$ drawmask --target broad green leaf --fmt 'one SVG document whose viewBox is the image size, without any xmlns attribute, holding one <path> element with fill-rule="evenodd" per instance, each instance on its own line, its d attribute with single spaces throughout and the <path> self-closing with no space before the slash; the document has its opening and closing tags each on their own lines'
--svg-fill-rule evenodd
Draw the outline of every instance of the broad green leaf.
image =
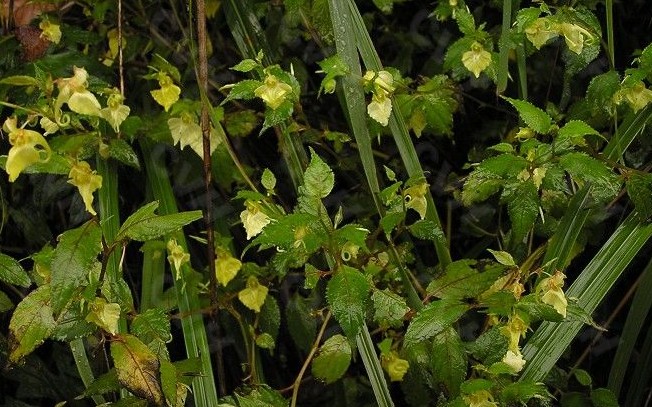
<svg viewBox="0 0 652 407">
<path fill-rule="evenodd" d="M 634 204 L 636 210 L 640 217 L 641 221 L 645 221 L 651 217 L 652 217 L 652 174 L 633 173 L 626 181 L 626 186 L 628 195 Z"/>
<path fill-rule="evenodd" d="M 225 114 L 224 126 L 227 134 L 233 137 L 245 137 L 252 133 L 253 130 L 260 125 L 260 120 L 254 111 L 248 109 L 231 113 Z"/>
<path fill-rule="evenodd" d="M 174 407 L 178 406 L 177 405 L 177 375 L 176 368 L 173 363 L 167 360 L 160 360 L 160 375 L 161 389 L 163 393 L 164 397 L 167 402 L 167 405 Z"/>
<path fill-rule="evenodd" d="M 451 398 L 458 396 L 460 386 L 466 377 L 467 369 L 467 356 L 460 337 L 455 329 L 449 328 L 434 337 L 432 345 L 431 357 L 433 378 L 436 383 L 441 383 L 446 390 L 446 394 Z"/>
<path fill-rule="evenodd" d="M 276 178 L 272 172 L 267 168 L 265 168 L 262 175 L 261 180 L 262 185 L 269 191 L 271 191 L 275 188 L 276 184 Z"/>
<path fill-rule="evenodd" d="M 480 335 L 475 341 L 467 343 L 466 347 L 473 357 L 485 365 L 491 365 L 501 360 L 507 351 L 509 345 L 507 337 L 501 332 L 499 327 L 495 326 Z"/>
<path fill-rule="evenodd" d="M 304 174 L 304 184 L 301 188 L 302 193 L 311 197 L 324 198 L 329 195 L 334 185 L 334 176 L 333 172 L 323 160 L 310 148 L 311 156 L 311 160 Z"/>
<path fill-rule="evenodd" d="M 417 221 L 408 227 L 408 229 L 412 235 L 420 239 L 427 240 L 434 240 L 436 239 L 442 242 L 446 242 L 446 239 L 443 231 L 439 225 L 432 221 L 427 219 Z"/>
<path fill-rule="evenodd" d="M 453 325 L 471 306 L 461 303 L 455 300 L 439 300 L 430 303 L 417 313 L 410 323 L 404 338 L 404 347 L 408 348 L 418 343 L 429 339 L 442 332 Z"/>
<path fill-rule="evenodd" d="M 477 264 L 474 260 L 465 259 L 451 263 L 442 275 L 434 279 L 427 287 L 427 293 L 436 297 L 446 299 L 463 299 L 476 297 L 489 288 L 495 281 L 499 277 L 503 274 L 505 268 L 500 265 L 488 267 L 484 271 L 480 272 L 473 267 Z"/>
<path fill-rule="evenodd" d="M 39 86 L 39 81 L 35 78 L 29 76 L 23 75 L 15 75 L 11 76 L 5 77 L 0 80 L 0 84 L 10 85 L 15 86 Z"/>
<path fill-rule="evenodd" d="M 374 320 L 379 323 L 380 326 L 399 328 L 403 325 L 403 318 L 410 309 L 407 305 L 405 299 L 399 295 L 388 289 L 383 290 L 375 290 L 372 295 L 372 299 L 374 308 Z"/>
<path fill-rule="evenodd" d="M 281 394 L 265 385 L 261 385 L 252 390 L 248 394 L 244 395 L 236 393 L 235 397 L 237 400 L 236 405 L 240 407 L 288 407 L 288 402 Z"/>
<path fill-rule="evenodd" d="M 136 337 L 132 335 L 121 335 L 113 338 L 110 346 L 111 354 L 117 373 L 119 383 L 136 396 L 143 398 L 156 405 L 160 406 L 164 405 L 164 397 L 161 386 L 160 379 L 160 362 L 152 351 Z"/>
<path fill-rule="evenodd" d="M 560 129 L 559 128 L 558 135 L 561 138 L 568 138 L 572 140 L 576 139 L 581 138 L 587 135 L 592 135 L 599 136 L 600 134 L 599 132 L 585 122 L 580 120 L 572 120 L 568 122 Z"/>
<path fill-rule="evenodd" d="M 279 332 L 281 319 L 280 316 L 280 309 L 277 300 L 273 296 L 269 295 L 266 298 L 261 310 L 259 317 L 259 327 L 261 331 L 270 335 L 274 341 L 276 340 Z"/>
<path fill-rule="evenodd" d="M 62 341 L 68 341 L 89 336 L 97 331 L 97 325 L 86 320 L 87 315 L 83 314 L 81 308 L 77 302 L 73 301 L 64 308 L 57 319 L 57 324 L 50 336 L 51 339 Z"/>
<path fill-rule="evenodd" d="M 71 229 L 65 232 L 60 236 L 58 246 L 55 248 L 51 264 L 52 306 L 55 315 L 59 314 L 64 307 L 71 299 L 76 289 L 86 284 L 88 280 L 88 276 L 94 266 L 98 264 L 97 257 L 101 250 L 101 230 L 97 223 L 90 221 L 75 229 Z"/>
<path fill-rule="evenodd" d="M 578 382 L 583 386 L 590 386 L 592 383 L 592 379 L 590 375 L 586 370 L 580 369 L 576 369 L 572 371 L 572 372 Z"/>
<path fill-rule="evenodd" d="M 576 181 L 592 183 L 591 193 L 595 199 L 601 202 L 606 202 L 616 196 L 620 191 L 620 179 L 613 171 L 602 162 L 583 153 L 578 152 L 574 152 L 563 155 L 559 160 L 560 166 L 568 172 Z"/>
<path fill-rule="evenodd" d="M 511 267 L 516 266 L 516 264 L 511 254 L 505 251 L 496 251 L 491 249 L 487 249 L 494 257 L 500 264 Z"/>
<path fill-rule="evenodd" d="M 316 377 L 322 380 L 328 384 L 332 383 L 341 378 L 347 370 L 351 361 L 351 347 L 347 338 L 341 335 L 334 335 L 326 340 L 320 348 L 319 353 L 312 363 L 312 374 Z"/>
<path fill-rule="evenodd" d="M 508 212 L 512 226 L 512 234 L 511 238 L 512 246 L 520 244 L 532 228 L 539 214 L 539 198 L 537 188 L 530 179 L 517 185 L 515 189 L 506 194 L 504 198 L 507 202 Z"/>
<path fill-rule="evenodd" d="M 312 346 L 317 332 L 317 320 L 312 314 L 311 298 L 302 298 L 299 294 L 295 294 L 290 300 L 286 307 L 285 312 L 289 332 L 295 344 L 304 352 L 308 352 Z"/>
<path fill-rule="evenodd" d="M 591 391 L 590 396 L 592 402 L 594 407 L 618 407 L 619 405 L 617 398 L 611 390 L 604 388 L 598 388 Z"/>
<path fill-rule="evenodd" d="M 611 70 L 611 71 L 595 76 L 588 85 L 585 99 L 595 114 L 600 114 L 605 112 L 609 114 L 613 114 L 615 110 L 615 104 L 613 100 L 614 94 L 620 89 L 621 79 L 618 72 Z"/>
<path fill-rule="evenodd" d="M 114 138 L 109 141 L 109 153 L 111 157 L 122 163 L 139 170 L 140 168 L 140 164 L 138 156 L 132 147 L 125 140 L 121 139 Z"/>
<path fill-rule="evenodd" d="M 223 100 L 222 105 L 231 100 L 240 100 L 238 99 L 247 100 L 253 99 L 256 97 L 254 92 L 256 88 L 262 85 L 262 82 L 257 80 L 244 80 L 235 84 L 229 88 L 229 93 L 225 99 Z"/>
<path fill-rule="evenodd" d="M 252 59 L 245 59 L 240 62 L 234 66 L 229 69 L 231 69 L 237 71 L 247 73 L 245 72 L 249 72 L 258 66 L 260 66 L 258 62 Z"/>
<path fill-rule="evenodd" d="M 31 280 L 28 274 L 22 267 L 18 261 L 11 257 L 4 254 L 0 253 L 0 280 L 8 284 L 20 286 L 25 288 L 31 286 Z"/>
<path fill-rule="evenodd" d="M 146 344 L 158 339 L 166 343 L 172 341 L 170 322 L 168 317 L 162 309 L 158 308 L 151 308 L 135 316 L 132 322 L 130 332 Z"/>
<path fill-rule="evenodd" d="M 552 118 L 546 112 L 527 101 L 509 98 L 505 97 L 504 99 L 514 106 L 522 119 L 528 127 L 540 134 L 546 134 L 549 132 L 552 125 Z"/>
<path fill-rule="evenodd" d="M 194 211 L 182 212 L 160 216 L 153 213 L 158 208 L 158 202 L 154 201 L 142 207 L 128 217 L 120 228 L 116 237 L 116 242 L 128 238 L 138 241 L 144 241 L 151 240 L 176 231 L 182 227 L 202 217 L 202 211 Z"/>
<path fill-rule="evenodd" d="M 285 100 L 275 109 L 267 108 L 265 111 L 265 119 L 262 126 L 260 133 L 261 134 L 266 130 L 271 127 L 281 125 L 292 116 L 293 110 L 293 104 L 290 100 Z"/>
<path fill-rule="evenodd" d="M 327 298 L 333 314 L 348 337 L 353 338 L 360 330 L 364 322 L 366 310 L 366 302 L 368 298 L 369 284 L 367 280 L 359 270 L 346 266 L 342 266 L 328 283 L 327 288 Z"/>
<path fill-rule="evenodd" d="M 56 323 L 52 315 L 52 309 L 50 305 L 51 295 L 51 287 L 48 285 L 43 285 L 30 293 L 17 305 L 9 324 L 9 361 L 15 363 L 19 361 L 30 353 L 47 339 L 55 328 Z"/>
<path fill-rule="evenodd" d="M 305 245 L 306 251 L 310 252 L 318 248 L 325 236 L 316 229 L 318 224 L 318 219 L 315 215 L 304 213 L 295 213 L 284 216 L 280 219 L 265 226 L 262 233 L 255 238 L 252 243 L 265 246 L 276 246 L 284 250 L 289 250 L 293 248 L 295 244 L 300 245 Z M 304 243 L 295 243 L 302 241 Z"/>
</svg>

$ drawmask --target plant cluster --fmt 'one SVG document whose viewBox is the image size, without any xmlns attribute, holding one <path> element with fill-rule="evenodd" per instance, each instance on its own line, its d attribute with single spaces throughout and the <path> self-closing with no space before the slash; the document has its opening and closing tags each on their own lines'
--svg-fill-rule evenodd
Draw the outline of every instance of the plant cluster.
<svg viewBox="0 0 652 407">
<path fill-rule="evenodd" d="M 410 0 L 161 1 L 15 1 L 3 3 L 0 67 L 0 118 L 2 122 L 0 262 L 0 362 L 4 367 L 0 398 L 6 405 L 251 406 L 323 405 L 502 406 L 637 406 L 645 399 L 651 376 L 642 366 L 652 353 L 652 330 L 642 342 L 639 361 L 629 361 L 652 303 L 644 291 L 652 286 L 652 265 L 621 279 L 631 262 L 638 265 L 652 231 L 652 184 L 646 126 L 652 115 L 652 45 L 640 41 L 624 62 L 617 59 L 613 1 L 540 2 L 440 0 L 427 6 Z M 608 377 L 564 352 L 579 347 L 574 339 L 585 326 L 602 335 L 597 315 L 614 311 L 602 301 L 621 288 L 617 283 L 640 287 L 634 297 Z"/>
</svg>

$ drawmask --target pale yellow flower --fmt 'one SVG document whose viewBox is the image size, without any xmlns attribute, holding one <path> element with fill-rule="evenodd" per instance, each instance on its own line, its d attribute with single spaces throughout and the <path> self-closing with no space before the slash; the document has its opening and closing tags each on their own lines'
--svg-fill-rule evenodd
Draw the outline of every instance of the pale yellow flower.
<svg viewBox="0 0 652 407">
<path fill-rule="evenodd" d="M 180 148 L 183 149 L 189 145 L 198 156 L 203 157 L 203 136 L 201 128 L 193 114 L 184 111 L 179 117 L 170 118 L 167 123 L 175 145 L 179 144 Z M 210 139 L 210 153 L 212 154 L 220 143 L 220 140 L 215 130 L 211 128 Z"/>
<path fill-rule="evenodd" d="M 107 102 L 107 107 L 100 110 L 100 116 L 111 125 L 116 133 L 119 132 L 120 125 L 128 116 L 130 112 L 130 108 L 123 104 L 124 97 L 120 93 L 116 93 L 109 96 Z"/>
<path fill-rule="evenodd" d="M 566 317 L 567 311 L 567 300 L 562 289 L 566 277 L 561 271 L 557 271 L 550 277 L 542 279 L 537 288 L 537 290 L 543 292 L 541 296 L 541 301 L 546 304 L 550 305 L 555 308 L 556 311 L 564 317 Z"/>
<path fill-rule="evenodd" d="M 506 325 L 500 328 L 501 333 L 506 336 L 509 340 L 509 348 L 512 352 L 516 353 L 520 352 L 519 349 L 519 342 L 520 338 L 525 336 L 528 326 L 522 318 L 515 314 L 510 316 L 508 321 Z"/>
<path fill-rule="evenodd" d="M 59 110 L 66 102 L 71 110 L 76 113 L 97 116 L 100 114 L 101 105 L 95 96 L 87 88 L 88 72 L 83 68 L 73 67 L 73 76 L 69 78 L 62 78 L 57 81 L 59 92 L 56 102 L 56 106 Z"/>
<path fill-rule="evenodd" d="M 498 407 L 499 405 L 493 401 L 493 397 L 489 391 L 485 390 L 480 390 L 475 392 L 468 395 L 464 395 L 463 399 L 469 407 Z"/>
<path fill-rule="evenodd" d="M 263 228 L 272 221 L 265 213 L 260 210 L 259 205 L 252 203 L 254 202 L 247 201 L 245 210 L 241 212 L 240 217 L 247 234 L 247 240 L 248 240 L 262 232 Z"/>
<path fill-rule="evenodd" d="M 232 279 L 236 277 L 242 266 L 241 261 L 231 255 L 231 253 L 224 249 L 218 248 L 216 252 L 217 256 L 216 255 L 215 265 L 217 281 L 225 287 Z"/>
<path fill-rule="evenodd" d="M 42 31 L 41 36 L 45 38 L 51 42 L 57 44 L 59 44 L 62 35 L 61 30 L 59 24 L 54 24 L 48 20 L 44 20 L 39 23 L 39 27 Z"/>
<path fill-rule="evenodd" d="M 491 53 L 485 50 L 481 43 L 476 41 L 471 45 L 471 49 L 462 55 L 462 62 L 464 66 L 478 78 L 483 71 L 488 68 L 491 63 L 492 59 Z"/>
<path fill-rule="evenodd" d="M 585 38 L 589 38 L 593 36 L 585 29 L 575 24 L 565 23 L 560 24 L 560 33 L 564 36 L 566 44 L 571 51 L 577 54 L 581 53 L 583 49 Z"/>
<path fill-rule="evenodd" d="M 390 377 L 390 381 L 402 381 L 404 376 L 407 372 L 409 368 L 409 362 L 406 360 L 400 358 L 397 352 L 392 350 L 388 353 L 381 354 L 381 365 Z"/>
<path fill-rule="evenodd" d="M 187 263 L 190 261 L 190 257 L 189 253 L 185 252 L 182 246 L 177 243 L 176 239 L 170 239 L 167 243 L 167 250 L 169 254 L 167 257 L 169 263 L 174 266 L 175 272 L 175 276 L 178 281 L 181 275 L 181 269 L 182 265 Z"/>
<path fill-rule="evenodd" d="M 239 300 L 248 308 L 258 313 L 265 301 L 268 292 L 268 288 L 260 284 L 257 278 L 251 275 L 247 280 L 245 289 L 241 290 L 238 294 Z"/>
<path fill-rule="evenodd" d="M 520 351 L 515 352 L 511 350 L 508 350 L 502 360 L 502 361 L 508 365 L 512 368 L 513 372 L 516 373 L 520 372 L 523 368 L 526 362 L 523 358 L 523 356 Z"/>
<path fill-rule="evenodd" d="M 262 99 L 267 106 L 274 110 L 278 108 L 287 98 L 292 92 L 292 87 L 284 82 L 279 80 L 275 75 L 268 74 L 265 79 L 263 84 L 254 90 L 254 94 Z"/>
<path fill-rule="evenodd" d="M 118 333 L 120 313 L 121 311 L 119 304 L 115 303 L 108 303 L 105 299 L 97 297 L 90 305 L 90 313 L 85 317 L 86 321 L 93 323 L 100 327 L 111 334 L 114 335 Z"/>
<path fill-rule="evenodd" d="M 557 37 L 559 34 L 559 26 L 548 17 L 542 17 L 537 19 L 524 29 L 527 38 L 538 50 L 551 39 Z"/>
<path fill-rule="evenodd" d="M 86 161 L 81 161 L 74 164 L 73 165 L 69 173 L 69 180 L 67 182 L 77 187 L 80 194 L 81 195 L 87 211 L 93 215 L 96 215 L 96 211 L 93 209 L 92 204 L 94 199 L 93 192 L 102 187 L 102 176 L 96 174 L 96 171 L 91 170 L 90 166 Z"/>
<path fill-rule="evenodd" d="M 166 113 L 174 103 L 178 101 L 181 91 L 179 87 L 175 85 L 170 77 L 162 72 L 158 72 L 158 80 L 160 88 L 155 90 L 150 91 L 150 93 L 156 102 L 163 107 Z"/>
<path fill-rule="evenodd" d="M 5 169 L 9 177 L 9 182 L 14 182 L 23 170 L 29 166 L 35 163 L 48 161 L 51 155 L 51 150 L 45 138 L 39 133 L 35 131 L 18 128 L 16 117 L 6 119 L 3 128 L 8 134 L 11 147 L 8 153 Z"/>
<path fill-rule="evenodd" d="M 635 113 L 637 112 L 645 107 L 652 99 L 652 90 L 648 89 L 642 81 L 638 81 L 632 86 L 618 91 L 614 96 L 616 103 L 620 103 L 625 100 Z"/>
<path fill-rule="evenodd" d="M 426 214 L 427 210 L 427 206 L 426 193 L 427 193 L 429 184 L 423 182 L 409 187 L 403 191 L 403 195 L 406 208 L 415 210 L 419 215 L 421 219 L 425 219 Z"/>
<path fill-rule="evenodd" d="M 367 105 L 367 112 L 370 117 L 379 123 L 383 126 L 387 126 L 389 118 L 391 114 L 392 108 L 392 103 L 390 98 L 384 93 L 374 94 L 373 93 L 371 102 Z"/>
</svg>

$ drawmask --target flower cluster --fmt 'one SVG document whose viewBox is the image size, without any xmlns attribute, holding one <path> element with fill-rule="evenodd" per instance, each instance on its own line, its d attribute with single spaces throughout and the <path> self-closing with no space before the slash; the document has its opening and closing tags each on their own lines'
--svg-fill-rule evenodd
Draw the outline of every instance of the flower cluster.
<svg viewBox="0 0 652 407">
<path fill-rule="evenodd" d="M 390 72 L 382 70 L 377 72 L 369 70 L 365 74 L 363 78 L 366 87 L 371 88 L 372 98 L 367 107 L 367 112 L 370 117 L 382 125 L 387 126 L 392 109 L 392 102 L 391 97 L 395 89 L 393 85 L 394 79 Z"/>
</svg>

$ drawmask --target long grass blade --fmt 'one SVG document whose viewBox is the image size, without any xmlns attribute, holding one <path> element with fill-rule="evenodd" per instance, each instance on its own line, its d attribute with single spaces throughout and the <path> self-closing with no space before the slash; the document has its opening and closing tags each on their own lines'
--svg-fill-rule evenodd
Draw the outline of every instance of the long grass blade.
<svg viewBox="0 0 652 407">
<path fill-rule="evenodd" d="M 200 358 L 202 367 L 202 374 L 193 381 L 193 393 L 196 407 L 212 407 L 218 405 L 217 391 L 210 357 L 211 353 L 202 314 L 197 312 L 202 308 L 197 291 L 193 288 L 193 284 L 185 281 L 185 274 L 183 270 L 174 281 L 179 310 L 182 315 L 181 321 L 187 358 Z M 178 211 L 175 198 L 165 164 L 164 149 L 156 149 L 153 141 L 142 137 L 140 144 L 143 153 L 148 182 L 155 199 L 159 201 L 159 213 L 163 215 L 177 213 Z M 187 251 L 188 247 L 183 233 L 177 233 L 174 237 L 179 245 Z M 185 265 L 181 267 L 189 267 Z"/>
<path fill-rule="evenodd" d="M 638 288 L 630 306 L 626 321 L 623 327 L 618 348 L 614 357 L 608 381 L 608 388 L 612 390 L 616 395 L 620 394 L 622 386 L 630 361 L 634 347 L 643 327 L 645 327 L 645 321 L 652 308 L 652 274 L 652 261 L 650 261 L 644 270 Z"/>
<path fill-rule="evenodd" d="M 636 213 L 632 213 L 618 228 L 577 278 L 567 291 L 567 297 L 577 297 L 577 305 L 587 312 L 592 313 L 637 253 L 652 235 L 652 225 L 643 225 L 638 222 Z M 521 380 L 541 381 L 554 365 L 582 327 L 583 323 L 578 321 L 559 323 L 544 322 L 529 340 L 523 350 L 523 355 L 528 362 L 521 376 Z"/>
<path fill-rule="evenodd" d="M 512 16 L 512 4 L 513 0 L 503 0 L 502 29 L 499 44 L 499 59 L 497 73 L 496 94 L 502 94 L 506 90 L 508 81 L 509 71 L 508 62 L 509 64 L 509 57 L 508 59 L 510 49 L 507 44 L 510 31 Z"/>
<path fill-rule="evenodd" d="M 389 126 L 398 149 L 404 166 L 410 177 L 425 177 L 422 167 L 402 114 L 397 109 L 393 109 L 389 121 Z M 378 71 L 382 69 L 382 64 L 367 30 L 361 15 L 353 0 L 345 0 L 348 5 L 348 14 L 355 32 L 355 41 L 363 61 L 367 69 Z M 434 244 L 437 255 L 442 267 L 446 267 L 452 261 L 447 242 L 443 239 L 434 239 Z M 426 219 L 430 220 L 441 229 L 441 223 L 432 194 L 428 189 L 426 194 L 427 208 Z"/>
<path fill-rule="evenodd" d="M 652 105 L 648 105 L 642 110 L 636 113 L 629 114 L 623 121 L 618 128 L 618 130 L 603 152 L 606 158 L 610 160 L 620 160 L 624 152 L 634 140 L 643 130 L 652 117 Z"/>
<path fill-rule="evenodd" d="M 69 346 L 74 359 L 77 370 L 85 387 L 88 387 L 95 379 L 86 351 L 83 338 L 76 338 L 69 342 Z M 100 405 L 106 403 L 106 401 L 102 395 L 94 395 L 92 398 L 96 405 Z"/>
<path fill-rule="evenodd" d="M 652 378 L 652 371 L 649 367 L 652 362 L 652 329 L 648 327 L 647 334 L 642 346 L 639 359 L 637 362 L 637 368 L 634 372 L 624 406 L 629 407 L 649 406 L 650 395 L 650 381 Z"/>
</svg>

